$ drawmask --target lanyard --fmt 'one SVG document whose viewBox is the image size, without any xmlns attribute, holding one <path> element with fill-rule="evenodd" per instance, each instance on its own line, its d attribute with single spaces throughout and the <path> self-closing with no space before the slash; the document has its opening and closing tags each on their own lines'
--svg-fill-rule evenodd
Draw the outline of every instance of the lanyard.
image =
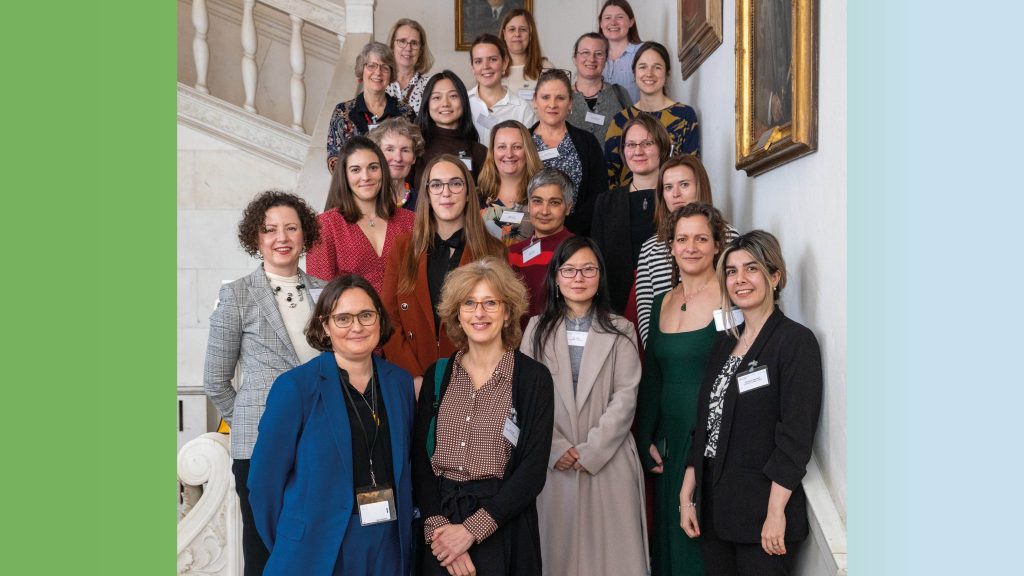
<svg viewBox="0 0 1024 576">
<path fill-rule="evenodd" d="M 371 398 L 372 404 L 366 401 L 365 396 L 360 395 L 366 405 L 370 409 L 375 424 L 374 433 L 371 441 L 363 423 L 358 407 L 354 404 L 354 399 L 349 388 L 349 382 L 342 383 L 342 387 L 350 404 L 351 403 L 362 433 L 364 442 L 366 444 L 369 458 L 371 484 L 376 488 L 373 457 L 374 453 L 373 450 L 375 446 L 380 426 L 380 420 L 377 414 L 376 383 L 376 375 L 375 370 L 371 374 L 371 378 L 369 384 L 371 391 Z"/>
</svg>

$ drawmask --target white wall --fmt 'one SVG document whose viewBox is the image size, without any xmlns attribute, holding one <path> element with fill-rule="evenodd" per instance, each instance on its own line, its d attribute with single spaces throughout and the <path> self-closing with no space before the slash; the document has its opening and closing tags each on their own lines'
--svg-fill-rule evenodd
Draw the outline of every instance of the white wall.
<svg viewBox="0 0 1024 576">
<path fill-rule="evenodd" d="M 178 259 L 178 361 L 177 378 L 179 387 L 202 386 L 202 374 L 209 326 L 208 321 L 214 307 L 222 281 L 235 279 L 253 271 L 258 262 L 240 248 L 236 237 L 238 224 L 244 208 L 257 193 L 273 188 L 290 190 L 294 187 L 297 173 L 207 136 L 188 127 L 178 124 L 178 154 L 177 197 L 178 231 L 177 247 Z"/>
</svg>

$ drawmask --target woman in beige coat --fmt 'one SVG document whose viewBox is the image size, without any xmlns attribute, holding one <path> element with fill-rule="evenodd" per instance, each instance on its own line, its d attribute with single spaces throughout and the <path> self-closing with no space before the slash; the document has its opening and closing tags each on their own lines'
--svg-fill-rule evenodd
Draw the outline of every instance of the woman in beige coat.
<svg viewBox="0 0 1024 576">
<path fill-rule="evenodd" d="M 531 318 L 520 349 L 549 367 L 554 380 L 555 418 L 546 484 L 537 502 L 544 574 L 561 576 L 646 575 L 649 570 L 642 473 L 636 446 L 630 430 L 634 414 L 641 369 L 633 326 L 623 318 L 611 314 L 603 258 L 594 241 L 578 235 L 565 240 L 553 254 L 546 275 L 547 302 L 543 314 Z"/>
</svg>

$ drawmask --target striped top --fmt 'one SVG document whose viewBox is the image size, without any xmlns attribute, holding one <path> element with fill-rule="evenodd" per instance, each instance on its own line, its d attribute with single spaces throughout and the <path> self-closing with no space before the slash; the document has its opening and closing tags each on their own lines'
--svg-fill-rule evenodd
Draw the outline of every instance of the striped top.
<svg viewBox="0 0 1024 576">
<path fill-rule="evenodd" d="M 637 318 L 642 345 L 646 346 L 652 306 L 655 296 L 669 291 L 672 287 L 671 276 L 672 272 L 671 255 L 666 243 L 658 242 L 656 234 L 647 239 L 641 246 L 637 267 L 636 286 Z"/>
</svg>

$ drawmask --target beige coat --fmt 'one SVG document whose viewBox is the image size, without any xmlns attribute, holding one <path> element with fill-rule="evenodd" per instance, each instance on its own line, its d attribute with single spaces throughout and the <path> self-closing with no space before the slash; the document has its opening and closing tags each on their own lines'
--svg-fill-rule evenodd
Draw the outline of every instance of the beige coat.
<svg viewBox="0 0 1024 576">
<path fill-rule="evenodd" d="M 577 389 L 573 395 L 572 374 L 564 320 L 556 327 L 540 361 L 551 370 L 555 387 L 555 409 L 552 447 L 545 486 L 537 501 L 544 575 L 557 576 L 642 576 L 649 573 L 649 568 L 642 470 L 630 428 L 634 415 L 641 369 L 633 325 L 616 315 L 613 322 L 630 338 L 596 332 L 596 322 L 588 335 L 580 368 Z M 557 471 L 553 465 L 573 445 L 577 449 L 584 471 Z M 539 317 L 530 319 L 520 350 L 532 356 L 532 339 Z"/>
</svg>

